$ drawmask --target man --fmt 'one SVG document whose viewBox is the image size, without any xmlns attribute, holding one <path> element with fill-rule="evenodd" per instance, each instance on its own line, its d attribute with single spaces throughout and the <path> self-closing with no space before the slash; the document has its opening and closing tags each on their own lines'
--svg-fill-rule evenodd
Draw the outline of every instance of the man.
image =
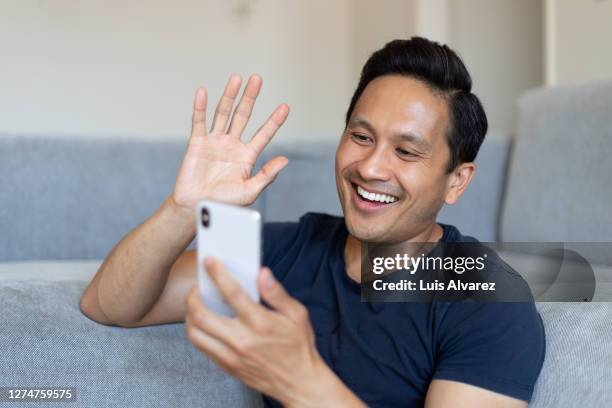
<svg viewBox="0 0 612 408">
<path fill-rule="evenodd" d="M 185 321 L 189 340 L 230 374 L 264 394 L 266 405 L 307 406 L 417 406 L 522 407 L 530 398 L 544 358 L 544 329 L 533 302 L 475 302 L 372 303 L 360 301 L 360 252 L 362 243 L 443 243 L 469 240 L 453 227 L 435 222 L 442 204 L 455 204 L 470 183 L 476 167 L 473 162 L 486 133 L 487 121 L 480 103 L 471 90 L 471 78 L 459 57 L 450 49 L 422 38 L 390 42 L 368 59 L 346 115 L 346 126 L 336 154 L 336 181 L 344 218 L 308 213 L 297 223 L 264 224 L 264 264 L 257 284 L 265 306 L 250 299 L 216 259 L 206 259 L 205 268 L 237 315 L 234 319 L 214 314 L 200 302 L 196 286 L 195 253 L 184 251 L 195 235 L 194 210 L 197 202 L 205 198 L 243 206 L 251 204 L 289 161 L 279 156 L 267 162 L 257 174 L 251 175 L 256 159 L 285 120 L 290 109 L 282 103 L 248 143 L 240 140 L 261 86 L 261 78 L 252 75 L 230 120 L 230 114 L 240 88 L 240 78 L 232 75 L 218 104 L 210 132 L 206 130 L 205 116 L 207 95 L 199 88 L 195 96 L 192 133 L 173 191 L 155 214 L 121 240 L 110 252 L 81 299 L 81 310 L 99 323 L 129 327 Z M 490 267 L 504 275 L 507 269 L 499 260 Z"/>
</svg>

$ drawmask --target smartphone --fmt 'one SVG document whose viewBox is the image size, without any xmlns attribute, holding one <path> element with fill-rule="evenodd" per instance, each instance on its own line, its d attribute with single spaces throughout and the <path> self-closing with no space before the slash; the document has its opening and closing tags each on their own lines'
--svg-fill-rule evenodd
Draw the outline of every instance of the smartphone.
<svg viewBox="0 0 612 408">
<path fill-rule="evenodd" d="M 257 287 L 257 280 L 261 263 L 261 215 L 254 210 L 208 200 L 204 200 L 198 203 L 197 212 L 197 262 L 198 283 L 203 303 L 213 311 L 226 316 L 235 316 L 234 311 L 225 300 L 204 268 L 204 259 L 208 256 L 213 256 L 220 260 L 226 268 L 241 285 L 245 291 L 255 302 L 259 302 L 259 293 Z"/>
</svg>

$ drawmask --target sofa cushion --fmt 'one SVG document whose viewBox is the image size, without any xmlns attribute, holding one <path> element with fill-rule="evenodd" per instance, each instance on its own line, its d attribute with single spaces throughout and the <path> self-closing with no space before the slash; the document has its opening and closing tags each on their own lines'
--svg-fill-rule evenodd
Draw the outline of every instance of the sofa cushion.
<svg viewBox="0 0 612 408">
<path fill-rule="evenodd" d="M 159 406 L 256 407 L 262 405 L 259 395 L 224 373 L 200 353 L 186 340 L 182 323 L 131 329 L 103 326 L 86 319 L 78 309 L 78 301 L 87 282 L 98 266 L 95 262 L 0 263 L 0 275 L 11 279 L 0 279 L 0 296 L 3 312 L 0 316 L 0 386 L 40 386 L 77 387 L 79 406 L 121 406 L 140 407 Z M 612 349 L 609 344 L 612 337 L 612 303 L 538 303 L 537 307 L 542 317 L 546 332 L 546 358 L 530 406 L 545 407 L 604 406 L 612 399 Z M 62 269 L 62 273 L 51 273 Z"/>
<path fill-rule="evenodd" d="M 600 407 L 609 406 L 612 399 L 612 348 L 609 343 L 612 338 L 612 302 L 590 303 L 550 303 L 537 303 L 538 309 L 543 320 L 546 334 L 546 354 L 544 364 L 536 385 L 530 407 Z"/>
<path fill-rule="evenodd" d="M 183 323 L 130 329 L 104 326 L 91 321 L 79 312 L 78 302 L 87 282 L 82 280 L 44 280 L 40 279 L 0 280 L 0 298 L 3 302 L 0 317 L 0 342 L 2 349 L 0 356 L 0 386 L 21 387 L 76 387 L 78 406 L 97 407 L 160 407 L 183 406 L 229 407 L 257 407 L 262 405 L 261 397 L 225 373 L 193 347 L 186 338 Z M 38 269 L 40 278 L 50 275 L 40 263 Z"/>
</svg>

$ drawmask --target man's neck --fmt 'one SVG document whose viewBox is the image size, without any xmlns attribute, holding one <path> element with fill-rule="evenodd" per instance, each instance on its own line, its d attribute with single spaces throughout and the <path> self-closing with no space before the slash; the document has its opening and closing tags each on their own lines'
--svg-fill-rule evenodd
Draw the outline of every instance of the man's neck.
<svg viewBox="0 0 612 408">
<path fill-rule="evenodd" d="M 346 264 L 346 272 L 351 279 L 357 282 L 361 282 L 361 262 L 362 256 L 361 249 L 363 243 L 349 233 L 345 244 L 344 253 Z M 418 243 L 437 243 L 442 238 L 444 231 L 440 225 L 434 222 L 431 226 L 416 236 L 406 241 L 407 243 L 411 242 Z"/>
</svg>

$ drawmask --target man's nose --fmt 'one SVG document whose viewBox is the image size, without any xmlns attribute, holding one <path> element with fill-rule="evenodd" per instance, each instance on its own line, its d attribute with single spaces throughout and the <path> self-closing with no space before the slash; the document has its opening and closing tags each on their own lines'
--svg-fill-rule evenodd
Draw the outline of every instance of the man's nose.
<svg viewBox="0 0 612 408">
<path fill-rule="evenodd" d="M 357 167 L 359 174 L 363 180 L 381 180 L 385 181 L 390 179 L 391 173 L 391 158 L 387 157 L 383 149 L 373 149 L 368 156 L 361 160 Z"/>
</svg>

